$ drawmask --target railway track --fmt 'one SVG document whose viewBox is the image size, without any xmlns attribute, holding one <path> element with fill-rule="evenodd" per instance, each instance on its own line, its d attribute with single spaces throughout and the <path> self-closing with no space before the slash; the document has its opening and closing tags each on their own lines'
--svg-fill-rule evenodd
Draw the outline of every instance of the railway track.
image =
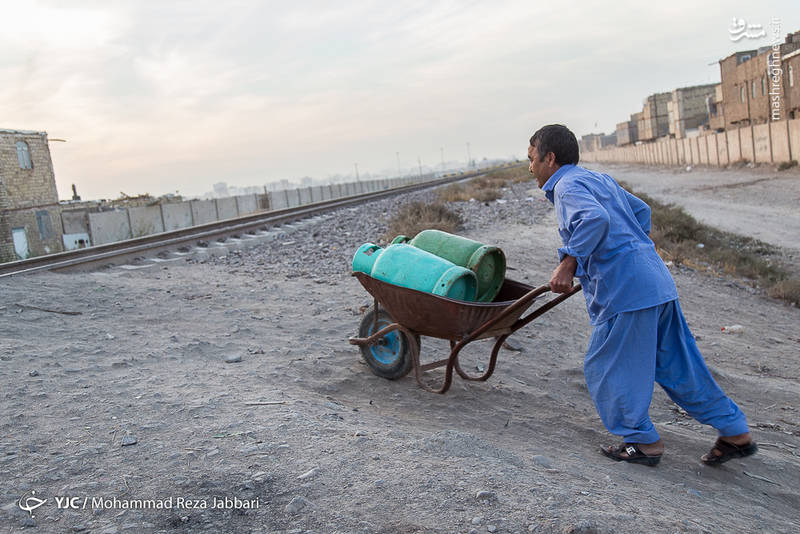
<svg viewBox="0 0 800 534">
<path fill-rule="evenodd" d="M 218 242 L 223 243 L 230 239 L 251 239 L 268 232 L 270 228 L 321 215 L 327 212 L 369 201 L 473 178 L 485 174 L 487 170 L 379 191 L 313 203 L 291 208 L 257 213 L 245 216 L 127 240 L 0 264 L 0 278 L 36 273 L 43 271 L 89 270 L 108 265 L 131 261 L 136 258 L 155 256 L 170 251 L 180 254 L 188 254 L 192 247 L 208 248 L 210 243 Z"/>
</svg>

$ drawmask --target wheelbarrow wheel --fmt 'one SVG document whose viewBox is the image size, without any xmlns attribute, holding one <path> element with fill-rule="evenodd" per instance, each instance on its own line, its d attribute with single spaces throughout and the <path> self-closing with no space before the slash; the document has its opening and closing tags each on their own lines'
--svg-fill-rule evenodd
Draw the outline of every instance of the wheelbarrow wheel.
<svg viewBox="0 0 800 534">
<path fill-rule="evenodd" d="M 385 335 L 373 345 L 364 345 L 360 347 L 363 359 L 375 375 L 392 380 L 400 379 L 408 374 L 413 366 L 410 343 L 406 334 L 399 330 L 394 330 Z M 379 310 L 377 318 L 377 326 L 375 319 L 375 307 L 371 306 L 366 312 L 360 324 L 359 331 L 359 337 L 366 338 L 394 322 L 389 314 L 383 309 Z M 419 347 L 419 336 L 415 334 L 415 340 Z"/>
</svg>

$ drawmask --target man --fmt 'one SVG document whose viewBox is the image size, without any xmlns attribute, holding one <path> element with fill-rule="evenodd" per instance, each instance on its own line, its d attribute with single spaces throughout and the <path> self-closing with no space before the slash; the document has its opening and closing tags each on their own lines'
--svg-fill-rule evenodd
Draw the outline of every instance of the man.
<svg viewBox="0 0 800 534">
<path fill-rule="evenodd" d="M 654 466 L 660 461 L 665 447 L 648 415 L 654 382 L 658 382 L 674 402 L 696 419 L 717 429 L 719 437 L 709 453 L 700 458 L 706 464 L 717 465 L 734 458 L 749 456 L 758 450 L 751 437 L 744 414 L 714 381 L 697 347 L 680 308 L 674 281 L 648 236 L 650 229 L 650 208 L 642 201 L 619 186 L 610 176 L 578 167 L 579 151 L 575 135 L 563 125 L 547 125 L 531 136 L 528 152 L 531 172 L 550 201 L 554 204 L 563 245 L 558 251 L 560 262 L 550 281 L 551 291 L 558 293 L 568 292 L 577 276 L 582 285 L 593 330 L 584 363 L 584 373 L 588 388 L 603 423 L 610 432 L 623 438 L 621 445 L 603 447 L 601 452 L 612 459 Z"/>
</svg>

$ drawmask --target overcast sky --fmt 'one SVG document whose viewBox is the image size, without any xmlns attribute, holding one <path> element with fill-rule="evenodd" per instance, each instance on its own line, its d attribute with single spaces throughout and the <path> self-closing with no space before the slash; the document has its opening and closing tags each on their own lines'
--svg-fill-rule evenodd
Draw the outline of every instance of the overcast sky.
<svg viewBox="0 0 800 534">
<path fill-rule="evenodd" d="M 238 186 L 259 185 L 278 180 L 354 173 L 355 162 L 361 174 L 396 172 L 398 151 L 403 168 L 442 163 L 466 161 L 469 141 L 473 158 L 524 157 L 528 138 L 539 125 L 554 122 L 566 123 L 578 135 L 611 129 L 641 107 L 644 96 L 678 87 L 719 81 L 718 60 L 736 51 L 772 44 L 772 18 L 780 19 L 781 37 L 800 28 L 798 0 L 770 1 L 569 2 L 503 1 L 310 2 L 95 0 L 0 0 L 4 20 L 0 43 L 0 128 L 43 130 L 67 142 L 50 142 L 60 198 L 70 198 L 72 182 L 84 198 L 114 198 L 121 192 L 203 194 L 219 181 Z M 733 17 L 764 27 L 766 37 L 733 40 L 730 31 Z"/>
</svg>

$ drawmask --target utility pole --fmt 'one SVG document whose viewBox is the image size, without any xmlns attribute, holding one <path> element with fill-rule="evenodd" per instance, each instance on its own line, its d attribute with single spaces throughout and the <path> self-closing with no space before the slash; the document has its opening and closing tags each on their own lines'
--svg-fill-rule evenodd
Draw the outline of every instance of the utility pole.
<svg viewBox="0 0 800 534">
<path fill-rule="evenodd" d="M 355 168 L 356 181 L 358 182 L 360 181 L 359 178 L 358 164 L 356 163 L 354 164 Z"/>
<path fill-rule="evenodd" d="M 470 167 L 471 165 L 472 159 L 471 161 L 470 146 L 470 142 L 468 142 L 466 143 L 467 153 L 467 157 L 468 155 L 467 162 L 467 167 Z"/>
<path fill-rule="evenodd" d="M 418 155 L 418 158 L 419 174 L 421 180 L 422 176 L 421 159 L 421 158 Z"/>
<path fill-rule="evenodd" d="M 445 165 L 443 153 L 443 147 L 440 147 L 441 159 L 442 171 L 446 170 L 445 169 Z"/>
</svg>

